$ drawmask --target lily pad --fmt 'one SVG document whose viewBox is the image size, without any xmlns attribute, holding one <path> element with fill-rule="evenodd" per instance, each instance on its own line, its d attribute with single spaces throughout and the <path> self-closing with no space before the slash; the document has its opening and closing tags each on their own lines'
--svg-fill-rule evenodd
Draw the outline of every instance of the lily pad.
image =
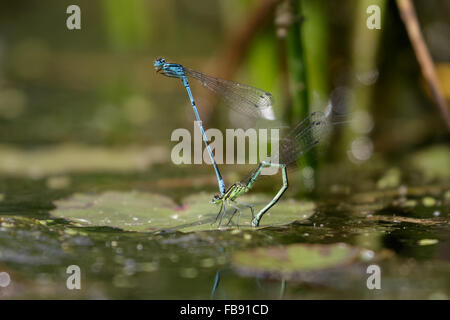
<svg viewBox="0 0 450 320">
<path fill-rule="evenodd" d="M 123 230 L 144 232 L 166 230 L 176 230 L 186 232 L 206 230 L 217 230 L 218 226 L 215 222 L 219 207 L 211 203 L 211 195 L 204 193 L 192 195 L 184 199 L 181 205 L 176 203 L 170 198 L 157 194 L 138 192 L 119 192 L 111 191 L 98 194 L 75 194 L 66 199 L 58 200 L 54 202 L 56 209 L 51 212 L 53 216 L 67 219 L 81 226 L 88 226 L 92 227 L 103 226 L 118 228 Z M 278 203 L 263 217 L 259 228 L 288 224 L 293 222 L 307 219 L 314 214 L 315 204 L 311 202 L 307 202 L 291 200 L 283 200 Z M 242 214 L 237 227 L 237 214 L 232 217 L 232 211 L 227 211 L 220 229 L 251 228 L 251 210 L 242 206 Z M 250 196 L 242 196 L 242 202 L 255 204 L 255 213 L 271 200 L 268 196 L 255 194 Z"/>
<path fill-rule="evenodd" d="M 283 246 L 260 248 L 240 251 L 233 254 L 232 259 L 233 266 L 242 274 L 264 278 L 283 279 L 290 280 L 310 278 L 312 273 L 320 271 L 323 272 L 369 260 L 373 260 L 375 254 L 371 251 L 341 243 L 327 245 L 319 244 L 294 244 Z"/>
</svg>

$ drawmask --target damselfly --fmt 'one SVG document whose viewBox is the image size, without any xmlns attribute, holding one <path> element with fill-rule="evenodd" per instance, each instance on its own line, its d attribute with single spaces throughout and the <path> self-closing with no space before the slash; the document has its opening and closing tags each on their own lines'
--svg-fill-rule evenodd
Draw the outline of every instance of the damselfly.
<svg viewBox="0 0 450 320">
<path fill-rule="evenodd" d="M 179 64 L 166 62 L 164 58 L 160 58 L 155 61 L 154 66 L 157 72 L 170 77 L 180 78 L 188 94 L 196 119 L 199 124 L 203 139 L 214 167 L 218 182 L 221 195 L 225 195 L 225 184 L 216 163 L 206 135 L 189 85 L 188 76 L 197 80 L 205 87 L 214 92 L 224 97 L 230 107 L 241 113 L 254 118 L 263 118 L 269 120 L 274 120 L 275 118 L 272 106 L 272 97 L 270 93 L 253 87 L 236 82 L 217 78 L 206 75 L 202 73 L 185 67 Z"/>
<path fill-rule="evenodd" d="M 331 128 L 332 120 L 332 110 L 331 105 L 326 113 L 320 112 L 315 112 L 311 114 L 295 126 L 289 134 L 279 142 L 279 152 L 272 155 L 271 159 L 278 159 L 276 162 L 271 160 L 267 161 L 262 161 L 247 177 L 232 185 L 222 194 L 214 196 L 212 202 L 216 204 L 220 204 L 220 209 L 217 215 L 216 220 L 220 217 L 219 226 L 222 224 L 222 218 L 226 215 L 227 207 L 231 207 L 234 210 L 228 222 L 229 224 L 236 213 L 239 212 L 237 224 L 238 226 L 241 213 L 240 206 L 245 206 L 250 208 L 252 215 L 252 226 L 258 226 L 260 221 L 263 216 L 270 208 L 276 204 L 288 187 L 287 167 L 296 164 L 298 159 L 321 141 L 327 134 Z M 281 170 L 283 185 L 275 196 L 265 207 L 260 210 L 256 216 L 254 214 L 253 205 L 236 202 L 237 198 L 250 190 L 261 173 L 263 168 L 276 167 Z"/>
</svg>

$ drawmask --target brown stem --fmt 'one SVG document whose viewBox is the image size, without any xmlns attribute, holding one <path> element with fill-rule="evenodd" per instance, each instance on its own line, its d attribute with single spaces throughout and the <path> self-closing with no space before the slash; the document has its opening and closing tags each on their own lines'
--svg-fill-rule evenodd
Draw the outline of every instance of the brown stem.
<svg viewBox="0 0 450 320">
<path fill-rule="evenodd" d="M 440 88 L 438 79 L 432 59 L 422 35 L 412 0 L 397 0 L 397 4 L 403 21 L 406 27 L 409 37 L 414 49 L 416 56 L 421 67 L 422 73 L 429 85 L 433 96 L 447 125 L 448 130 L 450 130 L 450 111 Z"/>
</svg>

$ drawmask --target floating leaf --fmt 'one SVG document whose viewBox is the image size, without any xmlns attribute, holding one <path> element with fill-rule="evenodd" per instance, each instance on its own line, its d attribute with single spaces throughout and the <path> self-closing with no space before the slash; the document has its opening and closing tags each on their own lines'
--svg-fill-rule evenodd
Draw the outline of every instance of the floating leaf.
<svg viewBox="0 0 450 320">
<path fill-rule="evenodd" d="M 111 191 L 99 194 L 76 194 L 66 199 L 55 201 L 56 209 L 51 212 L 53 216 L 67 219 L 82 226 L 106 226 L 118 228 L 129 231 L 179 230 L 185 232 L 205 230 L 217 230 L 217 223 L 214 223 L 220 207 L 211 203 L 211 195 L 203 193 L 192 195 L 184 199 L 181 205 L 177 205 L 173 200 L 167 197 L 155 194 L 138 192 L 115 192 Z M 277 225 L 282 225 L 309 218 L 314 213 L 315 203 L 286 200 L 278 203 L 262 218 L 260 228 Z M 255 213 L 270 201 L 270 197 L 260 195 L 242 196 L 242 202 L 255 204 Z M 251 214 L 250 209 L 243 207 L 239 224 L 239 228 L 251 228 Z M 238 213 L 232 217 L 231 209 L 224 218 L 221 229 L 236 228 Z M 230 224 L 226 223 L 232 218 Z"/>
<path fill-rule="evenodd" d="M 260 248 L 240 251 L 233 254 L 232 259 L 233 266 L 242 274 L 265 278 L 286 279 L 292 280 L 310 278 L 313 272 L 330 270 L 345 266 L 359 262 L 367 262 L 367 256 L 373 256 L 373 251 L 365 250 L 342 243 L 328 245 L 318 244 L 294 244 L 283 246 Z M 371 255 L 365 254 L 368 252 L 372 253 Z"/>
</svg>

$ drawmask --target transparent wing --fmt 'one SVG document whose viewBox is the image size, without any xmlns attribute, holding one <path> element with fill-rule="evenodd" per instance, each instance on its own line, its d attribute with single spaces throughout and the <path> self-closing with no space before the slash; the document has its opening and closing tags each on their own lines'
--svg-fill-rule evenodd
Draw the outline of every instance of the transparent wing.
<svg viewBox="0 0 450 320">
<path fill-rule="evenodd" d="M 278 163 L 289 165 L 293 163 L 316 145 L 327 136 L 331 128 L 331 123 L 328 118 L 321 112 L 314 112 L 297 125 L 285 138 L 280 141 Z"/>
<path fill-rule="evenodd" d="M 279 152 L 275 153 L 271 158 L 272 163 L 278 163 L 287 165 L 287 166 L 295 164 L 296 160 L 306 153 L 315 146 L 328 135 L 331 125 L 330 118 L 322 112 L 314 112 L 299 123 L 282 139 L 280 139 L 279 148 Z M 255 168 L 239 182 L 246 184 L 255 173 L 258 168 Z"/>
<path fill-rule="evenodd" d="M 275 120 L 274 112 L 272 107 L 273 103 L 273 99 L 271 94 L 265 91 L 246 85 L 236 82 L 213 77 L 209 76 L 197 71 L 185 67 L 185 74 L 199 81 L 203 86 L 220 95 L 228 101 L 230 107 L 236 111 L 253 118 L 261 118 L 269 120 Z"/>
</svg>

